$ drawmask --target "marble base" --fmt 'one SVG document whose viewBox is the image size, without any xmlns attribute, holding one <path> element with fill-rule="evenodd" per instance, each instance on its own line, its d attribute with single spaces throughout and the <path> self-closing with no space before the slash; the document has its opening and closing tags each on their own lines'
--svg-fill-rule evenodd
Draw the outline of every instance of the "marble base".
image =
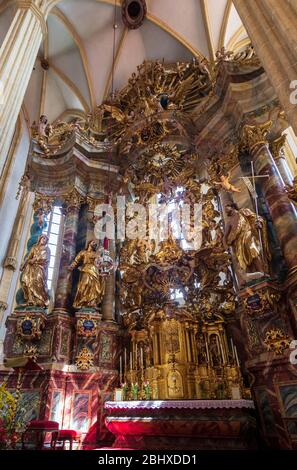
<svg viewBox="0 0 297 470">
<path fill-rule="evenodd" d="M 257 449 L 256 428 L 253 402 L 248 400 L 195 400 L 169 401 L 139 401 L 105 402 L 105 408 L 107 415 L 105 422 L 107 429 L 114 434 L 116 438 L 113 447 L 146 450 L 165 450 L 174 449 L 178 450 L 227 449 Z"/>
</svg>

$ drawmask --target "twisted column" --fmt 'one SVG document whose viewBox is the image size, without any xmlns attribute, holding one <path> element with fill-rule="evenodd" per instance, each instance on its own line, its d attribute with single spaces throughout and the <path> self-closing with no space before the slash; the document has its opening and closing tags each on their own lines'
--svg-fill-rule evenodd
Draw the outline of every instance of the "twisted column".
<svg viewBox="0 0 297 470">
<path fill-rule="evenodd" d="M 75 189 L 65 200 L 65 204 L 63 208 L 65 216 L 63 238 L 62 245 L 63 245 L 61 257 L 56 291 L 55 298 L 54 313 L 59 312 L 68 312 L 70 307 L 69 302 L 72 286 L 72 274 L 68 269 L 76 254 L 76 245 L 79 216 L 80 207 L 83 201 L 83 199 Z"/>
<path fill-rule="evenodd" d="M 114 321 L 115 301 L 115 269 L 106 277 L 105 291 L 102 303 L 102 317 L 103 321 Z M 115 245 L 114 240 L 109 240 L 109 249 L 111 258 L 115 260 Z"/>
</svg>

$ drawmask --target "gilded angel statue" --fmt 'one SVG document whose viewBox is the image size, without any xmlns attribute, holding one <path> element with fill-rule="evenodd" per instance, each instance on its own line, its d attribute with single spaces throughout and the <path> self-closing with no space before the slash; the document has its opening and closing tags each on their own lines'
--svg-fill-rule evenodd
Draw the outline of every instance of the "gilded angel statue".
<svg viewBox="0 0 297 470">
<path fill-rule="evenodd" d="M 241 270 L 246 273 L 263 272 L 269 272 L 268 263 L 271 259 L 271 255 L 269 249 L 266 224 L 264 218 L 258 217 L 250 209 L 239 209 L 235 203 L 225 205 L 226 212 L 228 219 L 225 230 L 224 241 L 225 247 L 229 246 L 232 247 L 235 258 Z"/>
<path fill-rule="evenodd" d="M 73 304 L 74 308 L 79 309 L 85 307 L 92 307 L 96 308 L 102 301 L 105 290 L 105 279 L 100 270 L 101 259 L 97 252 L 97 243 L 92 239 L 88 244 L 86 249 L 79 252 L 75 259 L 68 268 L 71 271 L 81 265 L 81 272 L 76 294 Z"/>
<path fill-rule="evenodd" d="M 50 260 L 50 251 L 48 247 L 48 237 L 45 235 L 41 235 L 35 245 L 31 249 L 20 269 L 22 273 L 21 278 L 21 284 L 23 291 L 25 300 L 27 304 L 36 306 L 45 307 L 49 304 L 49 298 L 47 288 L 47 273 Z"/>
</svg>

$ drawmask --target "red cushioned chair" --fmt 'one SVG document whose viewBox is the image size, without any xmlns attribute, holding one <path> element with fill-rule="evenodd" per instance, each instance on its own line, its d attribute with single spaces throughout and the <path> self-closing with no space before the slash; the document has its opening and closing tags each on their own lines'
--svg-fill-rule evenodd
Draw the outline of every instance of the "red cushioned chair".
<svg viewBox="0 0 297 470">
<path fill-rule="evenodd" d="M 29 423 L 26 429 L 22 434 L 22 449 L 25 449 L 25 436 L 32 432 L 35 437 L 34 442 L 36 449 L 41 450 L 44 446 L 44 444 L 46 433 L 54 433 L 58 431 L 59 427 L 59 423 L 54 421 L 42 420 L 33 420 L 29 422 Z"/>
<path fill-rule="evenodd" d="M 78 443 L 78 448 L 80 445 L 80 439 L 81 435 L 79 431 L 71 430 L 60 430 L 53 433 L 52 436 L 51 446 L 53 450 L 57 450 L 57 444 L 58 442 L 63 444 L 59 446 L 59 449 L 64 450 L 65 445 L 66 441 L 69 441 L 69 450 L 72 450 L 73 445 L 73 441 L 79 442 Z"/>
</svg>

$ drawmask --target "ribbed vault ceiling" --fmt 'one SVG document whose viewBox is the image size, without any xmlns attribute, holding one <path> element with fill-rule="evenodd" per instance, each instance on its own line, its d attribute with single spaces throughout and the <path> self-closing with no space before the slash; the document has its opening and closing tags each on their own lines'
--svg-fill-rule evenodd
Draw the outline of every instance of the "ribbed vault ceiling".
<svg viewBox="0 0 297 470">
<path fill-rule="evenodd" d="M 61 119 L 89 111 L 107 97 L 111 89 L 113 40 L 114 0 L 61 0 L 49 15 L 47 23 L 48 27 L 48 35 L 41 47 L 25 98 L 25 106 L 30 122 L 37 119 L 40 114 L 47 114 L 50 121 Z M 129 30 L 122 24 L 120 2 L 117 0 L 116 14 L 117 22 L 115 52 L 115 71 L 114 88 L 118 89 L 125 85 L 131 75 L 144 60 L 164 59 L 168 62 L 191 60 L 194 55 L 198 55 L 213 59 L 216 51 L 223 46 L 231 50 L 240 48 L 248 42 L 247 35 L 231 0 L 147 0 L 148 13 L 143 25 L 137 30 Z M 12 7 L 5 8 L 6 1 L 1 1 L 0 6 L 0 40 L 2 44 L 13 14 Z M 46 59 L 50 65 L 47 71 L 41 67 L 41 59 Z"/>
</svg>

